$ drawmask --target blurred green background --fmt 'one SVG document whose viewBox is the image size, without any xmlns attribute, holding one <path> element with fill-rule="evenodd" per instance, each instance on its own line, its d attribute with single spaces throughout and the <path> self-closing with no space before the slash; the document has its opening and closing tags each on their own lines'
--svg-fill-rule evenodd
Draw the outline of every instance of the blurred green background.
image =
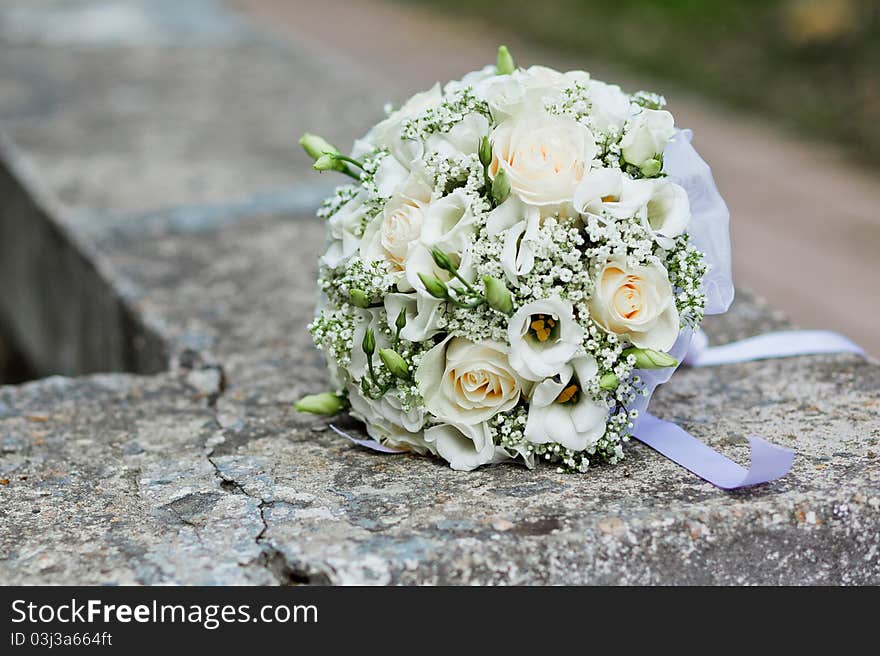
<svg viewBox="0 0 880 656">
<path fill-rule="evenodd" d="M 803 137 L 844 143 L 858 159 L 872 164 L 880 160 L 880 0 L 543 0 L 409 0 L 407 4 L 423 5 L 464 16 L 479 16 L 544 46 L 607 60 L 720 100 L 765 115 L 798 131 Z"/>
</svg>

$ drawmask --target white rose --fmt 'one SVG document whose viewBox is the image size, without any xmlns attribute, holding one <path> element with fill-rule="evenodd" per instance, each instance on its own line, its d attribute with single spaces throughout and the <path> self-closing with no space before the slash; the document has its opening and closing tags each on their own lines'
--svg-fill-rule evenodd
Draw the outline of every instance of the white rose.
<svg viewBox="0 0 880 656">
<path fill-rule="evenodd" d="M 620 143 L 623 159 L 634 166 L 641 167 L 650 160 L 660 156 L 675 132 L 673 115 L 665 110 L 658 110 L 644 109 L 632 118 Z"/>
<path fill-rule="evenodd" d="M 361 237 L 357 234 L 363 221 L 366 211 L 364 204 L 365 192 L 359 191 L 355 196 L 341 207 L 328 221 L 328 233 L 330 240 L 327 250 L 321 259 L 322 264 L 334 268 L 357 252 L 361 242 Z"/>
<path fill-rule="evenodd" d="M 443 314 L 444 301 L 420 294 L 410 294 L 392 293 L 386 295 L 384 299 L 388 327 L 394 333 L 397 329 L 395 323 L 401 311 L 405 311 L 406 323 L 400 333 L 400 338 L 413 342 L 420 342 L 430 339 L 439 332 L 439 321 Z"/>
<path fill-rule="evenodd" d="M 480 113 L 470 113 L 457 123 L 448 132 L 435 133 L 428 137 L 426 146 L 429 153 L 438 153 L 446 159 L 462 154 L 466 155 L 478 153 L 481 139 L 489 133 L 488 119 Z"/>
<path fill-rule="evenodd" d="M 526 204 L 543 207 L 550 211 L 561 205 L 570 203 L 576 187 L 590 167 L 597 152 L 595 141 L 590 130 L 569 116 L 555 116 L 540 112 L 528 112 L 498 125 L 492 132 L 493 159 L 488 170 L 493 179 L 501 169 L 505 171 L 512 191 Z"/>
<path fill-rule="evenodd" d="M 591 80 L 587 88 L 587 97 L 590 103 L 590 120 L 595 129 L 603 133 L 620 133 L 631 113 L 631 103 L 628 95 L 623 92 L 618 85 L 610 85 L 600 81 Z"/>
<path fill-rule="evenodd" d="M 426 409 L 441 421 L 473 426 L 487 420 L 498 413 L 507 411 L 517 404 L 525 384 L 508 363 L 505 345 L 493 342 L 475 343 L 460 337 L 448 337 L 423 355 L 415 374 L 419 390 L 424 400 Z"/>
<path fill-rule="evenodd" d="M 395 158 L 391 156 L 385 156 L 381 160 L 374 175 L 374 181 L 377 188 L 378 195 L 382 197 L 389 197 L 396 193 L 399 189 L 407 180 L 410 174 L 409 169 L 403 165 Z"/>
<path fill-rule="evenodd" d="M 439 83 L 429 90 L 414 95 L 399 109 L 394 112 L 387 118 L 372 128 L 363 140 L 380 148 L 386 148 L 400 163 L 408 168 L 412 168 L 412 163 L 424 155 L 424 145 L 421 141 L 402 138 L 403 125 L 406 120 L 414 117 L 431 107 L 438 106 L 443 99 Z"/>
<path fill-rule="evenodd" d="M 653 181 L 651 198 L 647 205 L 645 217 L 648 226 L 659 244 L 668 250 L 673 244 L 673 238 L 683 234 L 687 228 L 690 220 L 690 206 L 687 192 L 679 185 L 665 178 Z"/>
<path fill-rule="evenodd" d="M 495 64 L 489 64 L 478 70 L 467 73 L 459 80 L 454 80 L 447 83 L 444 87 L 444 94 L 448 95 L 470 86 L 478 95 L 483 86 L 492 80 L 508 76 L 498 76 Z"/>
<path fill-rule="evenodd" d="M 388 393 L 378 400 L 366 399 L 356 385 L 348 384 L 348 390 L 351 407 L 350 414 L 364 423 L 368 434 L 378 442 L 395 449 L 411 451 L 421 454 L 436 453 L 434 446 L 427 443 L 421 430 L 424 423 L 424 414 L 422 410 L 402 411 L 399 399 L 392 393 Z"/>
<path fill-rule="evenodd" d="M 573 204 L 575 210 L 581 213 L 620 219 L 643 216 L 654 188 L 651 180 L 634 180 L 618 169 L 599 168 L 589 171 L 575 190 Z"/>
<path fill-rule="evenodd" d="M 502 448 L 495 445 L 493 441 L 487 424 L 483 422 L 475 425 L 449 424 L 444 424 L 431 427 L 425 431 L 425 441 L 435 447 L 438 454 L 450 463 L 451 468 L 458 471 L 471 471 L 482 465 L 497 463 L 512 459 L 510 455 Z"/>
<path fill-rule="evenodd" d="M 543 110 L 546 100 L 560 95 L 565 89 L 573 87 L 577 83 L 584 85 L 588 84 L 590 79 L 589 73 L 582 71 L 561 72 L 548 67 L 536 65 L 525 69 L 520 69 L 514 72 L 511 77 L 521 83 L 524 89 L 525 99 L 528 111 Z"/>
<path fill-rule="evenodd" d="M 491 114 L 495 122 L 501 122 L 517 115 L 522 109 L 526 100 L 526 88 L 520 80 L 513 76 L 497 76 L 483 85 L 481 89 L 477 89 L 477 94 L 486 100 Z"/>
<path fill-rule="evenodd" d="M 646 266 L 629 267 L 623 258 L 617 258 L 607 262 L 599 274 L 589 306 L 592 318 L 607 331 L 628 338 L 636 347 L 667 351 L 672 347 L 679 333 L 679 316 L 674 301 L 673 292 L 666 269 L 661 264 L 653 263 Z"/>
<path fill-rule="evenodd" d="M 584 335 L 583 329 L 575 321 L 571 303 L 556 296 L 532 302 L 520 307 L 510 320 L 508 326 L 508 340 L 510 344 L 510 364 L 520 376 L 527 380 L 536 381 L 559 374 L 575 353 L 581 348 Z"/>
<path fill-rule="evenodd" d="M 592 399 L 586 389 L 599 369 L 593 356 L 578 357 L 564 367 L 558 378 L 548 378 L 535 386 L 529 404 L 529 411 L 524 436 L 530 442 L 540 444 L 554 442 L 578 452 L 595 445 L 604 434 L 609 410 L 607 406 Z"/>
<path fill-rule="evenodd" d="M 470 243 L 470 238 L 476 231 L 477 219 L 472 211 L 471 198 L 463 189 L 457 189 L 451 193 L 431 203 L 425 208 L 420 240 L 427 246 L 438 247 L 445 252 L 462 253 Z"/>
</svg>

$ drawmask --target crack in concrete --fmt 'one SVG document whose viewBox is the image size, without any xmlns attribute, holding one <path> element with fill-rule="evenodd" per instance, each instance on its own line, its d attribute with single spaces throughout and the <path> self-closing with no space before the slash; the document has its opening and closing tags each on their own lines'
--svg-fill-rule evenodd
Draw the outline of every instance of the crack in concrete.
<svg viewBox="0 0 880 656">
<path fill-rule="evenodd" d="M 219 488 L 227 493 L 244 495 L 258 502 L 259 517 L 262 527 L 254 539 L 260 550 L 259 557 L 240 566 L 245 567 L 254 563 L 264 568 L 275 578 L 279 585 L 286 586 L 290 585 L 329 584 L 330 580 L 326 574 L 320 573 L 291 560 L 279 549 L 270 542 L 266 536 L 269 529 L 269 525 L 265 510 L 274 506 L 275 502 L 249 492 L 243 484 L 223 472 L 213 458 L 217 447 L 211 447 L 205 458 L 213 467 L 215 475 L 219 480 Z M 211 363 L 200 368 L 213 368 L 219 371 L 219 383 L 216 390 L 206 395 L 206 407 L 213 413 L 213 420 L 218 430 L 225 435 L 225 430 L 219 420 L 217 406 L 219 400 L 227 389 L 227 379 L 223 365 L 216 363 Z M 194 526 L 183 517 L 178 516 L 181 522 L 190 526 L 195 530 Z M 201 541 L 196 529 L 196 537 Z"/>
</svg>

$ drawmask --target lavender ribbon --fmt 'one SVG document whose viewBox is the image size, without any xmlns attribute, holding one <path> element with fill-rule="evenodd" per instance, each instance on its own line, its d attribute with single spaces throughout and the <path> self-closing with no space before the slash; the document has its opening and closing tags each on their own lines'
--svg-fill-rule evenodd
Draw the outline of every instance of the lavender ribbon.
<svg viewBox="0 0 880 656">
<path fill-rule="evenodd" d="M 676 463 L 719 488 L 729 490 L 747 487 L 775 480 L 787 474 L 793 463 L 794 451 L 774 445 L 757 436 L 749 436 L 751 463 L 749 470 L 730 460 L 673 423 L 644 412 L 637 425 L 633 436 Z M 691 366 L 707 366 L 800 355 L 835 353 L 849 353 L 864 355 L 863 349 L 843 336 L 829 331 L 784 331 L 766 334 L 721 346 L 709 347 L 705 335 L 698 330 L 683 361 Z"/>
<path fill-rule="evenodd" d="M 662 420 L 648 413 L 642 417 L 636 438 L 676 463 L 721 489 L 730 490 L 756 485 L 777 479 L 788 473 L 794 460 L 794 454 L 792 450 L 776 446 L 757 436 L 749 436 L 751 455 L 751 467 L 747 469 L 732 461 L 691 435 L 674 423 Z"/>
<path fill-rule="evenodd" d="M 381 453 L 392 454 L 397 454 L 404 453 L 404 451 L 391 448 L 384 445 L 373 439 L 368 439 L 368 440 L 356 438 L 349 434 L 341 430 L 331 423 L 329 427 L 338 435 L 349 440 L 355 444 Z"/>
</svg>

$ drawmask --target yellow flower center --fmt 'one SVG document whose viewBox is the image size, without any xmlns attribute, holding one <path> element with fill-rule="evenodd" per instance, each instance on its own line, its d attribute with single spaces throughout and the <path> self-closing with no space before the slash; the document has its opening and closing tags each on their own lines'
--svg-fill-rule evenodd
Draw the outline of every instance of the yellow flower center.
<svg viewBox="0 0 880 656">
<path fill-rule="evenodd" d="M 564 389 L 557 397 L 555 401 L 557 403 L 564 404 L 569 402 L 576 403 L 578 400 L 578 394 L 580 390 L 577 384 L 571 384 Z"/>
<path fill-rule="evenodd" d="M 557 321 L 551 316 L 542 314 L 532 315 L 529 329 L 540 342 L 545 342 L 550 338 L 554 328 L 557 326 Z"/>
</svg>

